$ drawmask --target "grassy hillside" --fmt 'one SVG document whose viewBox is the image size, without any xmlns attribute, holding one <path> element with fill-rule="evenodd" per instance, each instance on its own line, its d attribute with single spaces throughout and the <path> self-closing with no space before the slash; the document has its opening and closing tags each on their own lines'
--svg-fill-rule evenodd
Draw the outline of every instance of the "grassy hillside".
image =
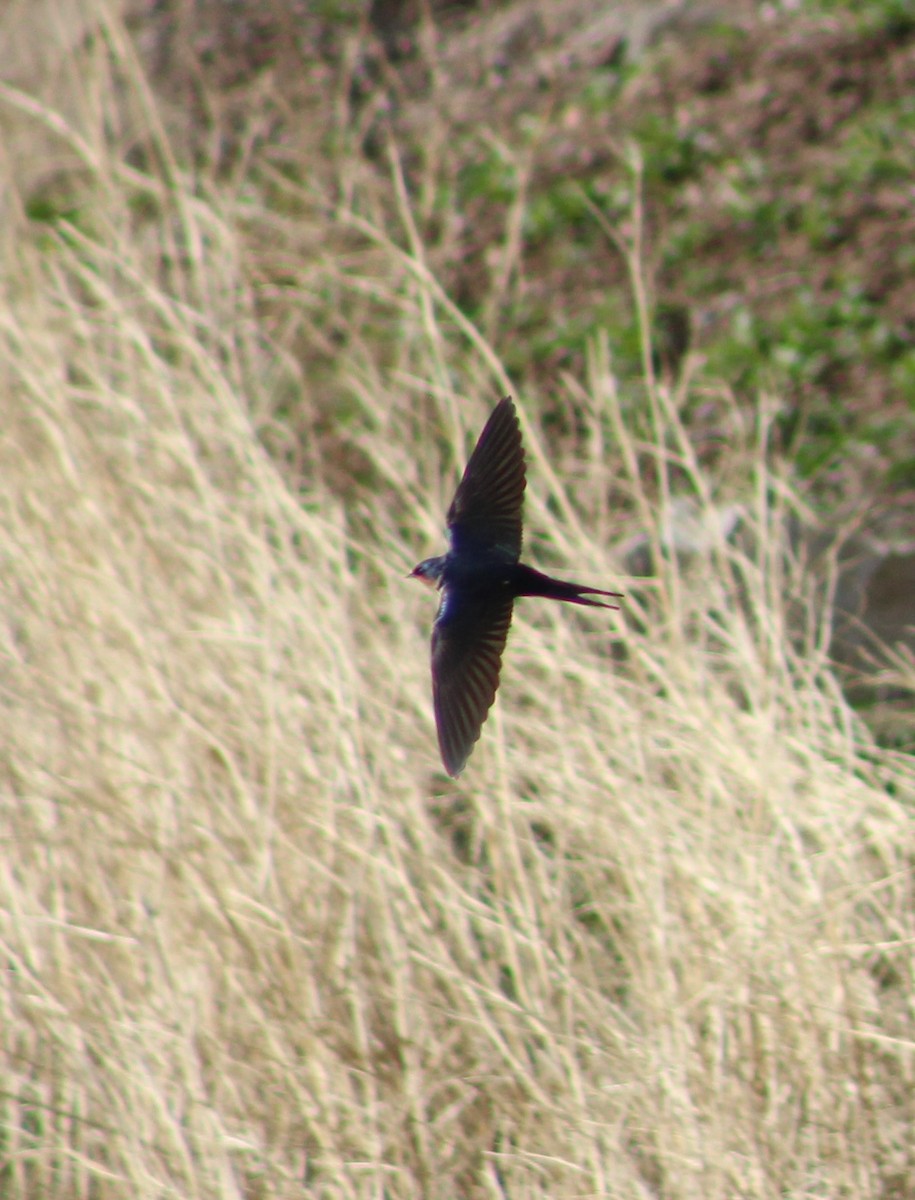
<svg viewBox="0 0 915 1200">
<path fill-rule="evenodd" d="M 182 54 L 202 53 L 198 33 L 133 14 L 76 3 L 9 10 L 0 110 L 4 219 L 0 241 L 0 621 L 2 753 L 0 1192 L 24 1200 L 323 1197 L 651 1197 L 902 1196 L 913 1192 L 913 759 L 876 746 L 843 697 L 829 665 L 830 609 L 786 532 L 809 508 L 802 477 L 772 451 L 780 405 L 664 366 L 655 356 L 650 290 L 637 236 L 647 209 L 638 187 L 627 191 L 624 246 L 635 365 L 621 372 L 611 329 L 587 329 L 575 354 L 526 372 L 502 322 L 520 272 L 518 230 L 533 217 L 523 189 L 508 197 L 480 296 L 460 289 L 463 206 L 442 213 L 429 167 L 449 146 L 377 135 L 352 81 L 363 25 L 322 27 L 314 8 L 275 10 L 310 42 L 299 95 L 284 93 L 282 70 L 196 77 Z M 441 544 L 443 515 L 466 452 L 496 397 L 517 395 L 529 458 L 527 553 L 540 566 L 628 593 L 621 614 L 566 612 L 534 600 L 518 605 L 498 703 L 464 776 L 451 782 L 438 766 L 429 690 L 430 597 L 403 575 Z M 688 559 L 666 552 L 672 515 L 688 510 L 695 539 Z M 626 577 L 637 546 L 653 573 Z M 697 427 L 715 431 L 713 456 L 696 440 Z"/>
</svg>

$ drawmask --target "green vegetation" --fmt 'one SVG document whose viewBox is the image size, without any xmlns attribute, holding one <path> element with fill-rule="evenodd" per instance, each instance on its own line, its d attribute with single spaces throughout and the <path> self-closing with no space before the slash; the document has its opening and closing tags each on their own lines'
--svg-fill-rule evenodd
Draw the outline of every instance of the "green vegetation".
<svg viewBox="0 0 915 1200">
<path fill-rule="evenodd" d="M 853 17 L 861 33 L 881 32 L 896 37 L 909 36 L 915 29 L 915 14 L 908 0 L 805 0 L 805 8 L 812 13 L 823 13 Z"/>
<path fill-rule="evenodd" d="M 877 460 L 886 494 L 911 484 L 912 351 L 893 291 L 913 252 L 903 239 L 887 257 L 880 227 L 857 253 L 848 198 L 904 190 L 911 106 L 849 105 L 802 163 L 768 145 L 739 89 L 758 40 L 700 29 L 681 64 L 668 41 L 638 64 L 602 44 L 593 71 L 576 27 L 541 48 L 535 13 L 478 6 L 468 39 L 406 44 L 396 68 L 377 54 L 364 4 L 296 8 L 295 42 L 282 5 L 184 6 L 145 6 L 128 27 L 114 1 L 62 12 L 51 40 L 27 5 L 2 39 L 30 69 L 19 88 L 0 82 L 7 218 L 0 241 L 0 507 L 3 792 L 0 1189 L 5 1200 L 213 1200 L 653 1197 L 662 1200 L 915 1195 L 911 866 L 915 853 L 911 659 L 904 647 L 878 660 L 857 694 L 877 737 L 844 693 L 832 654 L 838 549 L 808 523 Z M 403 577 L 439 545 L 456 477 L 494 399 L 516 394 L 529 458 L 526 543 L 532 561 L 627 593 L 620 614 L 518 605 L 496 706 L 467 772 L 455 783 L 440 771 L 428 681 L 432 600 Z"/>
</svg>

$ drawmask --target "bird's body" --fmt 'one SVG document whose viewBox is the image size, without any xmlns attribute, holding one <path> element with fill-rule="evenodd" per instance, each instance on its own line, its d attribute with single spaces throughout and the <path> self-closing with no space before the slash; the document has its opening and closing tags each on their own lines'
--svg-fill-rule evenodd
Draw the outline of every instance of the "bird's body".
<svg viewBox="0 0 915 1200">
<path fill-rule="evenodd" d="M 588 606 L 611 608 L 617 607 L 589 597 L 596 595 L 616 597 L 620 594 L 552 578 L 520 562 L 525 464 L 520 429 L 512 400 L 507 396 L 494 409 L 470 458 L 447 515 L 450 549 L 445 555 L 424 560 L 413 569 L 412 576 L 443 592 L 432 634 L 432 668 L 434 709 L 442 759 L 448 773 L 456 777 L 466 764 L 498 689 L 500 665 L 516 598 L 536 596 Z"/>
</svg>

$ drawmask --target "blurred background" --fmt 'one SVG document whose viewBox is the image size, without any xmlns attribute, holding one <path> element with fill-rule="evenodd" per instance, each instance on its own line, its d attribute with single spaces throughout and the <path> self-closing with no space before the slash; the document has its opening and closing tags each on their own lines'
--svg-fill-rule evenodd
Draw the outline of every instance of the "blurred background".
<svg viewBox="0 0 915 1200">
<path fill-rule="evenodd" d="M 915 1192 L 912 1138 L 915 585 L 915 17 L 901 0 L 721 4 L 498 0 L 9 0 L 0 13 L 0 831 L 0 1191 L 13 1198 L 531 1197 L 902 1197 Z M 485 416 L 502 394 L 516 397 L 528 456 L 525 559 L 545 570 L 627 593 L 619 614 L 518 603 L 498 699 L 468 768 L 456 782 L 441 771 L 432 716 L 428 643 L 435 603 L 404 575 L 443 546 L 445 509 Z"/>
</svg>

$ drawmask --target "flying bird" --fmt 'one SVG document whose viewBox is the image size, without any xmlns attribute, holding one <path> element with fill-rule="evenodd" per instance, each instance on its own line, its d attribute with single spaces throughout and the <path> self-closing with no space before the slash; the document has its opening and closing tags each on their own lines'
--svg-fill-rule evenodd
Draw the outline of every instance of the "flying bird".
<svg viewBox="0 0 915 1200">
<path fill-rule="evenodd" d="M 448 774 L 456 778 L 465 767 L 498 690 L 501 662 L 516 598 L 536 596 L 587 606 L 619 608 L 590 598 L 591 594 L 619 598 L 622 594 L 552 578 L 519 561 L 522 547 L 522 511 L 525 486 L 525 460 L 517 414 L 511 397 L 504 397 L 492 412 L 470 457 L 446 517 L 450 547 L 446 555 L 424 559 L 410 574 L 442 593 L 432 633 L 431 650 L 434 712 L 442 761 Z"/>
</svg>

